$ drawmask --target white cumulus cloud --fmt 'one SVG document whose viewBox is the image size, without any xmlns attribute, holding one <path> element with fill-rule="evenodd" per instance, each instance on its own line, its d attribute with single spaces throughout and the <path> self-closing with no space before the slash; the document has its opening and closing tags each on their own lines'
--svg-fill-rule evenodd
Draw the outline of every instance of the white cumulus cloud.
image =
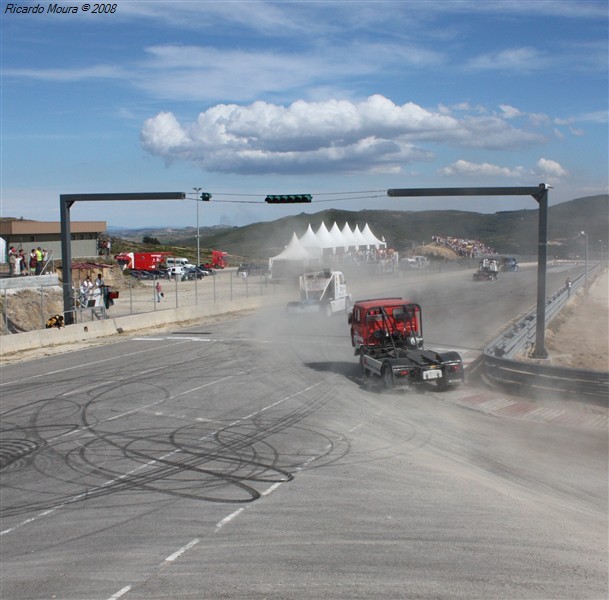
<svg viewBox="0 0 609 600">
<path fill-rule="evenodd" d="M 521 167 L 512 168 L 504 167 L 488 163 L 474 163 L 461 159 L 444 168 L 438 170 L 441 175 L 450 176 L 460 175 L 482 177 L 500 177 L 513 178 L 520 177 L 525 174 L 525 169 Z"/>
<path fill-rule="evenodd" d="M 544 158 L 540 158 L 537 163 L 538 168 L 541 174 L 545 175 L 549 177 L 556 178 L 563 177 L 568 175 L 568 171 L 562 167 L 559 163 L 553 160 Z"/>
<path fill-rule="evenodd" d="M 522 179 L 532 177 L 540 177 L 550 181 L 555 181 L 562 177 L 568 176 L 568 172 L 557 162 L 549 159 L 541 158 L 537 162 L 534 168 L 526 168 L 522 166 L 511 167 L 507 167 L 489 163 L 476 163 L 461 159 L 454 162 L 438 170 L 439 175 L 449 177 L 503 178 L 510 179 Z"/>
<path fill-rule="evenodd" d="M 454 115 L 445 107 L 432 111 L 411 102 L 398 105 L 382 95 L 373 95 L 360 102 L 333 99 L 319 102 L 299 100 L 287 106 L 258 101 L 248 105 L 218 104 L 199 114 L 195 122 L 183 125 L 171 112 L 161 112 L 144 123 L 141 133 L 142 147 L 150 153 L 161 157 L 168 163 L 183 161 L 198 165 L 207 172 L 241 173 L 296 173 L 307 174 L 331 172 L 335 173 L 402 172 L 409 163 L 434 161 L 435 151 L 428 144 L 500 150 L 511 150 L 545 142 L 545 137 L 538 132 L 514 127 L 506 121 L 514 112 L 507 111 L 509 117 L 482 115 L 478 106 L 469 114 Z"/>
</svg>

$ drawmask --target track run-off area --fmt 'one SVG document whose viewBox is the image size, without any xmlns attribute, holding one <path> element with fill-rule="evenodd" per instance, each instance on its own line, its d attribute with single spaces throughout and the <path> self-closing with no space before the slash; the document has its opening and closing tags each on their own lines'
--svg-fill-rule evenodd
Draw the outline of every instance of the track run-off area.
<svg viewBox="0 0 609 600">
<path fill-rule="evenodd" d="M 362 379 L 351 345 L 346 316 L 288 315 L 281 306 L 270 305 L 254 313 L 182 329 L 120 338 L 108 343 L 3 366 L 1 383 L 0 596 L 8 600 L 60 598 L 67 600 L 154 599 L 501 599 L 600 599 L 608 596 L 608 443 L 606 407 L 588 406 L 576 398 L 516 398 L 469 379 L 459 388 L 442 392 L 433 387 L 389 391 Z M 347 282 L 356 299 L 399 295 L 422 305 L 426 348 L 459 351 L 468 367 L 500 329 L 536 304 L 536 266 L 524 266 L 519 272 L 502 274 L 497 282 L 473 282 L 471 271 Z M 564 266 L 548 267 L 548 291 L 559 288 L 566 278 Z"/>
</svg>

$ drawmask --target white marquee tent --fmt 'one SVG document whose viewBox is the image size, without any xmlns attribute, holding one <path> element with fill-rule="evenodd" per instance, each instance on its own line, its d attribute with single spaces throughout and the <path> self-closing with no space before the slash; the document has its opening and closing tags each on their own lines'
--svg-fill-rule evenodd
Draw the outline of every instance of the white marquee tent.
<svg viewBox="0 0 609 600">
<path fill-rule="evenodd" d="M 311 257 L 309 252 L 302 244 L 295 233 L 294 233 L 289 243 L 281 253 L 271 258 L 271 260 L 307 260 Z"/>
<path fill-rule="evenodd" d="M 367 223 L 362 231 L 363 237 L 367 240 L 369 244 L 375 246 L 377 249 L 381 247 L 386 247 L 386 243 L 383 238 L 383 240 L 379 240 L 373 233 L 370 228 Z"/>
<path fill-rule="evenodd" d="M 370 244 L 368 240 L 365 238 L 360 229 L 358 225 L 356 225 L 353 234 L 354 232 L 354 237 L 358 245 L 358 247 L 362 247 L 369 248 Z"/>
<path fill-rule="evenodd" d="M 358 243 L 354 235 L 354 234 L 349 225 L 347 221 L 341 231 L 343 236 L 347 242 L 347 247 L 354 247 L 358 250 Z"/>
<path fill-rule="evenodd" d="M 324 223 L 323 221 L 316 233 L 316 236 L 319 241 L 320 245 L 322 249 L 329 249 L 336 250 L 336 244 L 330 233 Z"/>
<path fill-rule="evenodd" d="M 341 247 L 342 248 L 347 249 L 349 245 L 345 237 L 342 232 L 335 221 L 330 231 L 330 234 L 335 243 L 337 248 Z"/>
<path fill-rule="evenodd" d="M 378 239 L 372 232 L 367 223 L 362 232 L 358 225 L 352 230 L 347 222 L 341 231 L 335 221 L 330 231 L 323 222 L 315 233 L 310 223 L 303 237 L 298 238 L 295 231 L 289 243 L 281 253 L 269 259 L 269 265 L 272 271 L 275 262 L 284 265 L 289 262 L 296 263 L 303 266 L 311 262 L 319 261 L 324 249 L 331 249 L 334 254 L 339 247 L 346 251 L 351 248 L 356 250 L 373 247 L 377 248 L 386 247 L 385 241 Z"/>
<path fill-rule="evenodd" d="M 309 224 L 307 229 L 305 233 L 299 240 L 303 247 L 310 251 L 311 257 L 318 257 L 321 255 L 322 243 L 314 232 L 310 224 Z"/>
</svg>

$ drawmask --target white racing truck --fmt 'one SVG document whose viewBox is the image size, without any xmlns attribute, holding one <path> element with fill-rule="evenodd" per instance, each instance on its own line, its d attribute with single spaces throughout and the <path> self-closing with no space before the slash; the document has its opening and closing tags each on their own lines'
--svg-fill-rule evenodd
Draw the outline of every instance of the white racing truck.
<svg viewBox="0 0 609 600">
<path fill-rule="evenodd" d="M 352 305 L 352 296 L 347 291 L 344 275 L 341 271 L 333 271 L 328 269 L 305 273 L 299 277 L 300 300 L 288 303 L 286 311 L 291 314 L 306 313 L 323 313 L 328 317 L 335 313 L 348 311 Z"/>
</svg>

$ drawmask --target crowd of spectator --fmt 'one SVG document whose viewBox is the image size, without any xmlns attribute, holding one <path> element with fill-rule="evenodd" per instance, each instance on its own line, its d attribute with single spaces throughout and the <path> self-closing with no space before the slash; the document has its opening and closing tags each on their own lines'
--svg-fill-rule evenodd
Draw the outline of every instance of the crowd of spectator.
<svg viewBox="0 0 609 600">
<path fill-rule="evenodd" d="M 42 274 L 49 260 L 49 254 L 46 249 L 42 249 L 41 247 L 33 248 L 29 254 L 26 254 L 23 248 L 17 250 L 14 246 L 10 246 L 8 253 L 9 273 L 9 277 L 17 276 L 34 275 L 38 275 Z"/>
<path fill-rule="evenodd" d="M 432 235 L 432 241 L 437 245 L 454 251 L 458 256 L 468 258 L 491 255 L 495 255 L 496 251 L 491 247 L 478 240 L 469 239 L 458 238 L 460 237 Z"/>
<path fill-rule="evenodd" d="M 398 261 L 399 255 L 392 249 L 370 247 L 361 249 L 335 253 L 324 257 L 327 261 L 329 259 L 333 267 L 338 269 L 353 266 L 362 267 L 365 265 L 373 265 L 377 272 L 391 272 L 398 269 Z"/>
</svg>

